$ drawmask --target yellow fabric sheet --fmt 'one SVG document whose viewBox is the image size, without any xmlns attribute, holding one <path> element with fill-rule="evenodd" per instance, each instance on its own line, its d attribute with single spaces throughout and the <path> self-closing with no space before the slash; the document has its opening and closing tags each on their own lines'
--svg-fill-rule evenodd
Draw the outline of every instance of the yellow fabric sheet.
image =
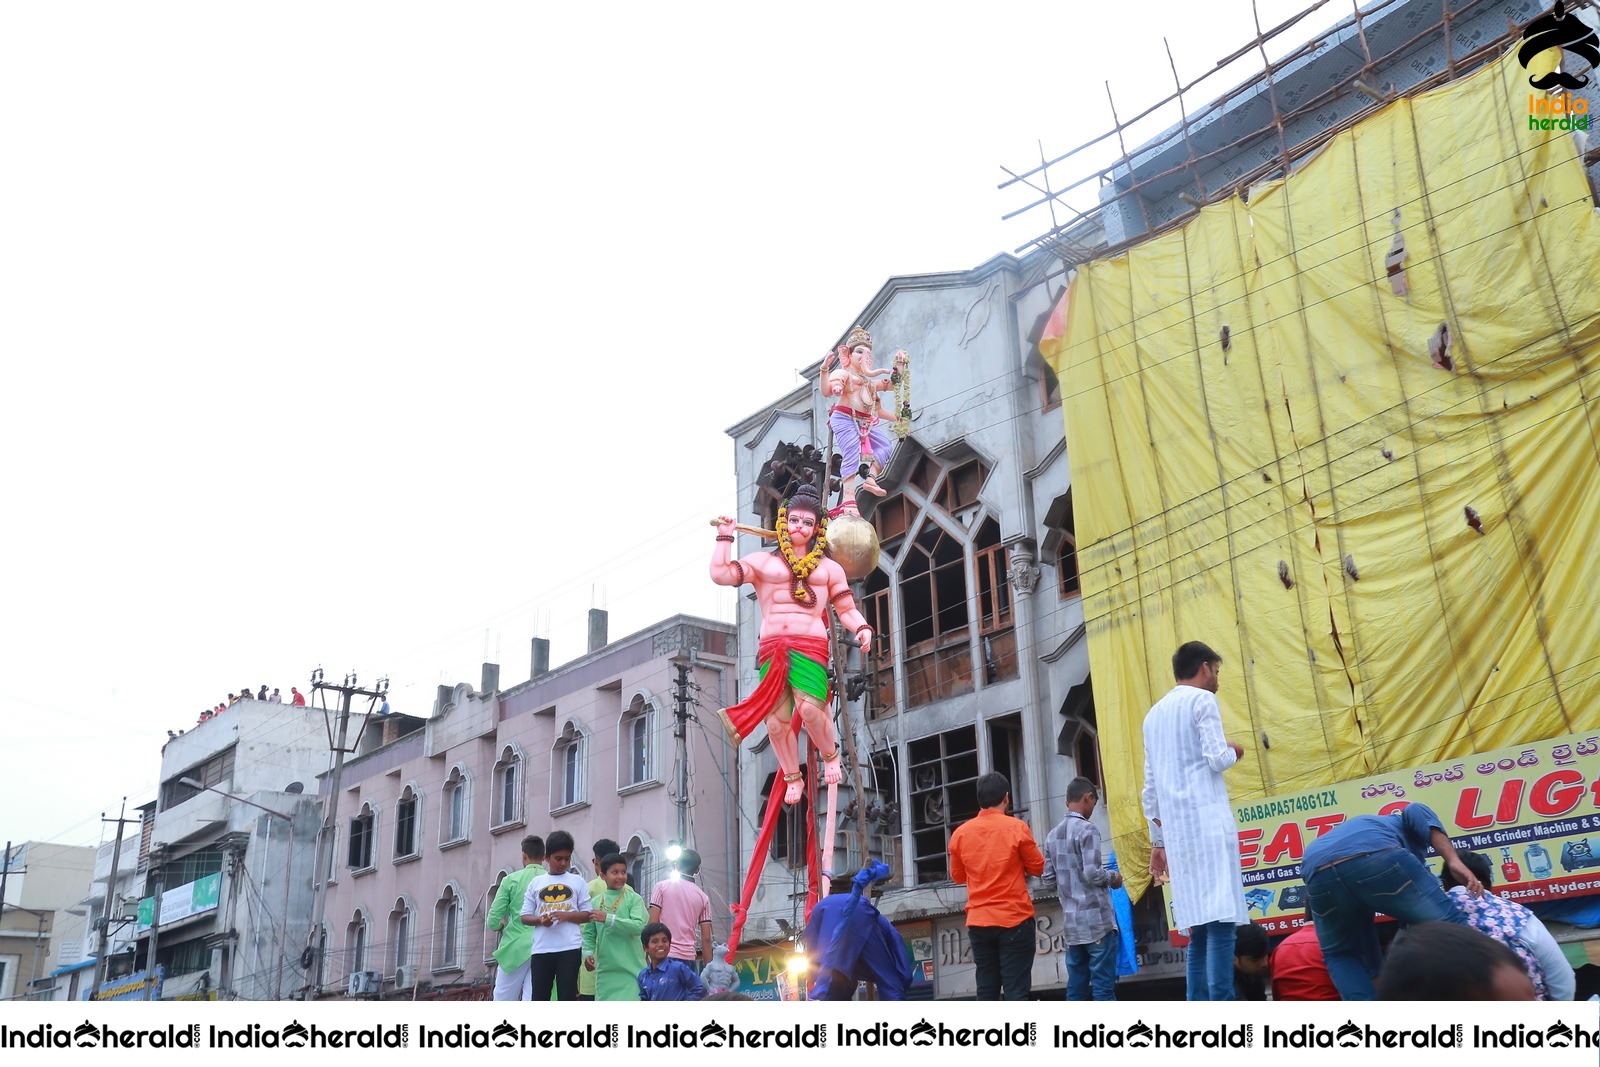
<svg viewBox="0 0 1600 1067">
<path fill-rule="evenodd" d="M 1148 841 L 1140 806 L 1143 712 L 1173 684 L 1169 657 L 1183 640 L 1205 640 L 1224 656 L 1220 696 L 1226 731 L 1246 752 L 1227 780 L 1235 802 L 1600 726 L 1600 409 L 1600 229 L 1571 133 L 1529 129 L 1526 73 L 1510 55 L 1466 79 L 1390 106 L 1337 138 L 1288 178 L 1204 209 L 1186 227 L 1080 268 L 1042 350 L 1062 382 L 1085 614 L 1114 840 L 1132 889 L 1142 892 Z M 1394 293 L 1386 269 L 1398 209 L 1409 298 Z M 1432 366 L 1428 338 L 1448 323 L 1453 372 Z"/>
</svg>

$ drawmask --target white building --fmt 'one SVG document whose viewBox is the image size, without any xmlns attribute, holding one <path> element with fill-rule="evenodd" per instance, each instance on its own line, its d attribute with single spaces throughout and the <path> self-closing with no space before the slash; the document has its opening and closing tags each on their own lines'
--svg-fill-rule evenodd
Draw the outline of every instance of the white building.
<svg viewBox="0 0 1600 1067">
<path fill-rule="evenodd" d="M 304 983 L 300 959 L 307 945 L 312 907 L 312 873 L 321 811 L 312 786 L 331 758 L 323 712 L 314 708 L 244 699 L 167 743 L 162 754 L 161 784 L 155 808 L 143 825 L 136 863 L 144 878 L 135 931 L 139 969 L 148 970 L 154 941 L 154 961 L 166 971 L 161 998 L 271 999 Z"/>
</svg>

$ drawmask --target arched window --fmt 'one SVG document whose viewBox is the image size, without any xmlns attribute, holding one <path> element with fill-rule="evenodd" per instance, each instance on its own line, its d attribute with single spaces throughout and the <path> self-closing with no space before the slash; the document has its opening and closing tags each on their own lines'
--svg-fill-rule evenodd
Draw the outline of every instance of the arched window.
<svg viewBox="0 0 1600 1067">
<path fill-rule="evenodd" d="M 1056 568 L 1058 594 L 1063 599 L 1078 597 L 1081 593 L 1072 495 L 1070 490 L 1053 501 L 1045 516 L 1046 535 L 1041 547 L 1044 559 L 1053 562 Z"/>
<path fill-rule="evenodd" d="M 524 763 L 520 750 L 511 744 L 502 749 L 493 773 L 494 782 L 492 824 L 496 828 L 523 823 Z"/>
<path fill-rule="evenodd" d="M 497 873 L 492 884 L 479 903 L 474 914 L 487 916 L 505 879 L 511 873 L 509 869 L 501 868 Z M 482 960 L 488 966 L 496 963 L 493 953 L 498 946 L 501 934 L 492 930 L 486 930 L 483 945 Z M 518 921 L 514 915 L 510 921 Z"/>
<path fill-rule="evenodd" d="M 630 838 L 626 848 L 626 854 L 629 858 L 629 882 L 635 890 L 648 901 L 656 878 L 652 848 L 636 835 Z"/>
<path fill-rule="evenodd" d="M 586 803 L 588 798 L 586 764 L 587 760 L 587 736 L 574 721 L 568 720 L 554 745 L 551 776 L 552 786 L 552 811 L 558 811 Z"/>
<path fill-rule="evenodd" d="M 470 825 L 470 781 L 463 767 L 458 764 L 452 768 L 446 779 L 442 796 L 441 825 L 441 847 L 468 840 Z"/>
<path fill-rule="evenodd" d="M 349 823 L 348 866 L 355 872 L 371 870 L 375 865 L 375 843 L 377 827 L 377 809 L 370 801 L 364 803 Z"/>
<path fill-rule="evenodd" d="M 452 883 L 445 887 L 434 908 L 434 923 L 435 929 L 433 970 L 461 969 L 463 956 L 461 946 L 463 910 L 459 888 Z"/>
<path fill-rule="evenodd" d="M 419 847 L 420 806 L 417 791 L 413 785 L 407 785 L 398 801 L 395 814 L 396 819 L 394 853 L 394 860 L 416 857 Z"/>
<path fill-rule="evenodd" d="M 346 928 L 344 955 L 347 966 L 346 975 L 368 970 L 370 921 L 364 909 L 357 908 Z"/>
<path fill-rule="evenodd" d="M 320 854 L 321 861 L 324 867 L 321 876 L 329 884 L 337 882 L 338 860 L 338 839 L 336 827 L 328 827 L 323 831 L 326 835 L 326 851 Z"/>
<path fill-rule="evenodd" d="M 1083 682 L 1071 689 L 1059 710 L 1064 722 L 1058 734 L 1057 748 L 1060 755 L 1067 756 L 1074 761 L 1075 774 L 1093 781 L 1103 792 L 1104 786 L 1097 729 L 1097 722 L 1091 678 L 1086 678 Z"/>
<path fill-rule="evenodd" d="M 619 722 L 619 790 L 656 781 L 655 755 L 656 708 L 641 694 L 635 694 L 627 709 L 623 713 Z"/>
<path fill-rule="evenodd" d="M 398 980 L 400 976 L 400 969 L 411 963 L 411 957 L 414 910 L 404 896 L 396 899 L 394 906 L 389 916 L 389 974 Z"/>
</svg>

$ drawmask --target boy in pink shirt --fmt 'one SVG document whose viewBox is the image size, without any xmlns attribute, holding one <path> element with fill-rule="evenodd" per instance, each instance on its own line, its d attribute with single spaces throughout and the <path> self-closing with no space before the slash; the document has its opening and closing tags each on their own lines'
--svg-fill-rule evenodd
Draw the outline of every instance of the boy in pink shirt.
<svg viewBox="0 0 1600 1067">
<path fill-rule="evenodd" d="M 691 849 L 684 849 L 677 864 L 681 877 L 661 881 L 653 888 L 649 904 L 649 919 L 651 923 L 665 923 L 671 934 L 669 957 L 693 965 L 696 961 L 709 962 L 713 948 L 709 898 L 692 879 L 698 871 L 701 861 L 698 853 Z M 700 934 L 700 953 L 695 952 L 695 934 L 697 926 Z"/>
</svg>

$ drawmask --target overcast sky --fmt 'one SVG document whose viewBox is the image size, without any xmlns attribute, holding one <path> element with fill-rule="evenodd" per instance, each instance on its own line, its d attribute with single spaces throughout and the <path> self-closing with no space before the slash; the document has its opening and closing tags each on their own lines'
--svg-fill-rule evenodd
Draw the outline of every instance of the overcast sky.
<svg viewBox="0 0 1600 1067">
<path fill-rule="evenodd" d="M 1023 168 L 1109 129 L 1108 79 L 1125 118 L 1171 91 L 1163 34 L 1189 81 L 1255 34 L 1249 2 L 926 4 L 843 4 L 9 3 L 0 15 L 0 328 L 5 566 L 0 605 L 1 838 L 92 844 L 103 839 L 100 813 L 153 796 L 165 736 L 242 686 L 306 687 L 310 670 L 391 677 L 394 709 L 426 716 L 439 682 L 475 681 L 484 658 L 500 661 L 504 686 L 527 678 L 530 637 L 550 637 L 555 664 L 583 653 L 587 608 L 607 607 L 614 638 L 681 611 L 731 620 L 734 595 L 707 580 L 713 514 L 738 511 L 728 427 L 790 391 L 892 275 L 968 269 L 1048 228 L 1046 214 L 1000 222 L 1030 197 L 997 189 L 1004 166 Z M 1283 21 L 1302 1 L 1259 0 L 1263 26 Z M 1325 8 L 1275 52 L 1348 13 Z"/>
</svg>

